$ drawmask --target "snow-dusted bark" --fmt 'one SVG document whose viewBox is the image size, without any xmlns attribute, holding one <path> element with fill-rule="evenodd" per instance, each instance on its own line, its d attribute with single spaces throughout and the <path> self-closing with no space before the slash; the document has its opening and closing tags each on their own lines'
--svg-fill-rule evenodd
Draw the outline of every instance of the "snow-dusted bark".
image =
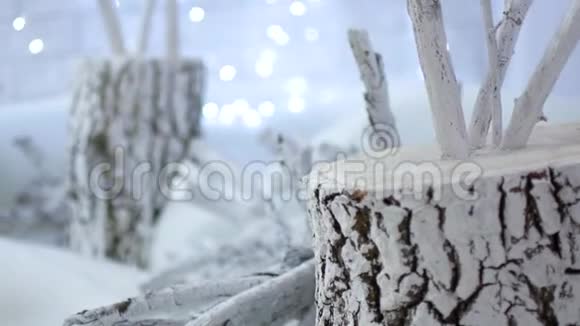
<svg viewBox="0 0 580 326">
<path fill-rule="evenodd" d="M 216 306 L 189 323 L 185 326 L 220 326 L 224 325 L 235 326 L 244 326 L 248 325 L 259 326 L 281 325 L 307 311 L 314 304 L 314 261 L 310 260 L 284 274 L 250 290 L 244 292 Z"/>
<path fill-rule="evenodd" d="M 112 0 L 97 0 L 98 7 L 101 13 L 103 20 L 103 24 L 107 34 L 113 55 L 120 57 L 126 53 L 122 32 L 121 26 L 118 15 L 113 7 L 113 3 Z"/>
<path fill-rule="evenodd" d="M 571 126 L 559 126 L 536 137 L 533 149 L 505 154 L 481 153 L 472 164 L 461 167 L 457 162 L 432 161 L 436 168 L 427 170 L 425 150 L 402 149 L 398 157 L 389 157 L 382 174 L 358 172 L 361 165 L 338 161 L 330 171 L 314 171 L 310 176 L 312 188 L 311 214 L 315 240 L 317 325 L 576 325 L 580 319 L 580 164 L 580 130 L 576 124 Z M 398 178 L 407 171 L 417 177 L 416 171 L 421 169 L 435 177 L 436 182 L 415 184 Z M 483 174 L 478 178 L 462 179 L 458 170 L 476 169 L 476 163 Z M 377 162 L 367 161 L 369 167 Z"/>
<path fill-rule="evenodd" d="M 493 20 L 492 7 L 491 0 L 481 0 L 481 5 L 483 14 L 483 18 L 486 35 L 486 40 L 489 62 L 488 69 L 491 76 L 492 108 L 492 119 L 493 123 L 492 134 L 492 139 L 494 146 L 498 147 L 501 143 L 503 131 L 502 122 L 502 112 L 501 93 L 499 78 L 499 60 L 496 36 Z"/>
<path fill-rule="evenodd" d="M 407 0 L 408 10 L 413 26 L 419 59 L 424 76 L 434 123 L 436 136 L 444 157 L 459 158 L 464 158 L 468 156 L 468 145 L 466 128 L 460 95 L 460 90 L 447 48 L 447 41 L 444 27 L 440 0 Z"/>
<path fill-rule="evenodd" d="M 80 70 L 70 117 L 70 130 L 71 144 L 69 150 L 70 170 L 68 180 L 74 216 L 71 227 L 71 246 L 87 255 L 99 257 L 105 256 L 123 262 L 145 267 L 148 262 L 152 229 L 166 200 L 169 177 L 173 172 L 170 163 L 177 163 L 190 156 L 190 142 L 200 134 L 200 114 L 204 87 L 205 69 L 201 63 L 196 61 L 182 61 L 176 70 L 161 61 L 151 60 L 144 61 L 128 59 L 124 60 L 90 60 L 85 62 Z M 174 72 L 175 87 L 169 87 L 165 82 L 169 73 Z"/>
<path fill-rule="evenodd" d="M 516 101 L 515 107 L 503 141 L 502 147 L 506 149 L 513 149 L 520 148 L 525 146 L 532 131 L 537 122 L 543 119 L 543 108 L 546 101 L 561 73 L 580 39 L 580 0 L 570 0 L 571 4 L 563 20 L 530 80 L 524 92 Z"/>
<path fill-rule="evenodd" d="M 531 6 L 534 0 L 507 0 L 503 18 L 497 33 L 497 44 L 499 60 L 497 71 L 492 70 L 488 70 L 486 77 L 478 94 L 471 119 L 469 131 L 469 140 L 471 148 L 478 148 L 484 146 L 492 117 L 492 109 L 494 84 L 497 77 L 497 86 L 500 90 L 505 80 L 506 73 L 512 58 L 522 25 Z"/>
<path fill-rule="evenodd" d="M 131 322 L 147 323 L 146 318 L 156 318 L 170 316 L 174 317 L 187 318 L 187 316 L 212 306 L 219 302 L 242 292 L 253 288 L 274 277 L 264 275 L 232 280 L 206 281 L 185 285 L 175 286 L 156 291 L 148 292 L 143 297 L 136 297 L 108 306 L 92 310 L 85 310 L 69 318 L 64 322 L 64 326 L 89 326 L 116 325 Z"/>
<path fill-rule="evenodd" d="M 302 325 L 313 326 L 314 289 L 314 261 L 310 258 L 302 262 L 291 267 L 281 275 L 268 273 L 235 280 L 205 281 L 187 285 L 170 287 L 162 290 L 150 292 L 141 297 L 131 298 L 112 305 L 92 310 L 85 310 L 69 318 L 64 322 L 64 326 L 94 326 L 131 325 L 137 326 L 156 325 L 183 325 L 182 320 L 189 320 L 186 326 L 203 326 L 220 325 L 243 326 L 249 325 L 264 326 L 284 326 L 289 321 L 301 318 Z"/>
<path fill-rule="evenodd" d="M 384 140 L 383 147 L 392 146 L 396 147 L 400 146 L 399 135 L 397 130 L 394 116 L 391 110 L 388 89 L 388 84 L 385 72 L 383 60 L 381 55 L 373 50 L 367 31 L 363 30 L 348 30 L 348 36 L 349 42 L 360 72 L 361 78 L 364 84 L 366 91 L 364 95 L 367 113 L 369 118 L 370 125 L 374 128 L 376 133 L 387 133 Z"/>
</svg>

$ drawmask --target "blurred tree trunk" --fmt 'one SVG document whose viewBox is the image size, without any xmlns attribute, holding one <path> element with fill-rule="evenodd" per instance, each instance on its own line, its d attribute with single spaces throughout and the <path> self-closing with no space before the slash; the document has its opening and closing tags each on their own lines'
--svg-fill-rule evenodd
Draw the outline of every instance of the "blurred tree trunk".
<svg viewBox="0 0 580 326">
<path fill-rule="evenodd" d="M 177 172 L 170 164 L 191 157 L 190 148 L 191 141 L 200 135 L 201 108 L 205 85 L 205 68 L 201 62 L 184 60 L 175 66 L 160 60 L 125 59 L 121 60 L 87 60 L 80 68 L 71 111 L 69 128 L 71 140 L 69 151 L 70 169 L 68 178 L 70 195 L 74 215 L 70 234 L 72 247 L 87 255 L 98 257 L 104 256 L 125 263 L 144 267 L 148 265 L 152 232 L 162 207 L 167 200 L 169 181 L 171 174 Z"/>
</svg>

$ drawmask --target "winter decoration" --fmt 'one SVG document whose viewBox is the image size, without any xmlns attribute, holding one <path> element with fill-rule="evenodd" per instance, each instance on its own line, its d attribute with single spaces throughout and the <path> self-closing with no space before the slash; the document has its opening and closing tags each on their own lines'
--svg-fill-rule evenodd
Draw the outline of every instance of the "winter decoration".
<svg viewBox="0 0 580 326">
<path fill-rule="evenodd" d="M 366 160 L 365 167 L 375 173 L 357 172 L 357 161 L 338 161 L 330 170 L 323 172 L 314 171 L 310 177 L 312 189 L 311 212 L 315 240 L 317 325 L 524 325 L 571 325 L 579 321 L 578 299 L 580 292 L 580 205 L 580 131 L 579 124 L 548 127 L 537 131 L 529 149 L 500 155 L 493 152 L 479 153 L 472 162 L 440 161 L 438 153 L 407 147 L 385 161 Z"/>
<path fill-rule="evenodd" d="M 578 247 L 580 211 L 576 207 L 580 201 L 578 123 L 537 129 L 529 149 L 504 153 L 488 150 L 471 153 L 472 161 L 445 160 L 466 158 L 468 153 L 458 87 L 445 46 L 440 0 L 408 0 L 408 7 L 414 28 L 419 56 L 434 117 L 437 137 L 441 151 L 403 148 L 394 156 L 346 159 L 313 171 L 309 176 L 311 221 L 315 238 L 316 284 L 316 325 L 370 325 L 523 324 L 556 325 L 574 324 L 580 319 L 577 298 L 580 293 Z M 578 1 L 572 0 L 572 6 L 529 85 L 525 105 L 518 101 L 512 121 L 502 140 L 502 148 L 523 147 L 535 123 L 541 118 L 541 108 L 578 40 Z M 492 26 L 491 2 L 482 0 L 484 23 L 489 34 L 487 41 L 491 69 L 476 104 L 484 106 L 475 115 L 475 124 L 485 129 L 475 130 L 472 147 L 479 147 L 479 137 L 485 138 L 491 117 L 495 119 L 493 137 L 495 146 L 500 145 L 501 129 L 499 91 L 511 53 L 503 60 L 505 51 L 512 51 L 519 28 L 503 21 L 498 50 Z M 532 1 L 507 1 L 507 5 L 523 18 Z"/>
<path fill-rule="evenodd" d="M 299 210 L 290 210 L 270 198 L 265 198 L 266 214 L 279 224 L 285 244 L 284 258 L 252 252 L 246 262 L 260 264 L 273 258 L 276 263 L 260 272 L 229 273 L 217 280 L 191 281 L 186 274 L 203 270 L 205 265 L 224 266 L 218 253 L 233 256 L 237 247 L 249 252 L 263 245 L 259 242 L 245 241 L 221 247 L 198 260 L 192 260 L 167 271 L 145 284 L 146 294 L 108 306 L 80 312 L 65 321 L 65 326 L 154 325 L 206 326 L 211 325 L 284 325 L 295 320 L 300 325 L 483 325 L 496 324 L 569 325 L 580 320 L 577 298 L 580 294 L 579 274 L 580 200 L 580 126 L 576 124 L 540 127 L 535 130 L 529 148 L 516 151 L 500 151 L 520 139 L 509 130 L 502 137 L 500 91 L 521 24 L 532 0 L 507 0 L 503 22 L 494 29 L 490 1 L 481 0 L 490 63 L 488 76 L 481 90 L 469 139 L 467 133 L 461 101 L 461 84 L 457 81 L 447 48 L 440 0 L 407 0 L 421 66 L 429 99 L 439 148 L 401 147 L 394 151 L 368 151 L 364 143 L 358 156 L 337 146 L 311 146 L 282 134 L 266 133 L 262 139 L 280 156 L 281 166 L 289 169 L 288 179 L 295 182 L 307 173 L 306 184 L 291 187 L 290 191 L 309 195 L 307 206 L 299 202 Z M 366 88 L 367 111 L 373 133 L 379 123 L 388 125 L 398 134 L 390 108 L 386 77 L 380 56 L 373 51 L 366 31 L 349 31 L 349 40 Z M 571 0 L 573 5 L 543 64 L 551 69 L 546 80 L 540 83 L 533 76 L 530 88 L 549 93 L 576 41 L 577 0 Z M 303 216 L 306 208 L 310 216 L 309 225 L 314 236 L 313 246 L 293 246 L 290 223 L 283 223 L 282 215 Z M 494 147 L 481 149 L 483 145 L 492 117 L 494 122 Z M 317 158 L 339 159 L 334 164 Z M 246 226 L 253 227 L 257 220 L 250 219 Z M 168 58 L 173 53 L 168 41 Z"/>
</svg>

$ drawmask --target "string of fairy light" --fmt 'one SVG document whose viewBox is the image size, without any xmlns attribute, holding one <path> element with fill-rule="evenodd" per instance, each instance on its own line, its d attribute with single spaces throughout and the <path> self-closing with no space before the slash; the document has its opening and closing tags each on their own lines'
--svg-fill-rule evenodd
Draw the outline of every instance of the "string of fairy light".
<svg viewBox="0 0 580 326">
<path fill-rule="evenodd" d="M 250 103 L 244 98 L 238 98 L 229 103 L 206 102 L 203 108 L 203 116 L 206 123 L 230 126 L 238 122 L 250 128 L 255 128 L 261 126 L 265 120 L 273 116 L 277 110 L 293 113 L 303 112 L 306 108 L 305 94 L 308 88 L 308 81 L 302 76 L 288 78 L 283 86 L 285 92 L 288 96 L 284 104 L 278 106 L 270 99 L 264 99 L 255 103 Z M 257 77 L 264 80 L 272 77 L 275 73 L 275 68 L 278 58 L 277 48 L 283 48 L 290 43 L 291 38 L 301 37 L 309 43 L 315 43 L 320 39 L 319 30 L 313 26 L 304 26 L 302 35 L 292 35 L 281 25 L 275 23 L 265 27 L 264 31 L 271 44 L 260 51 L 255 61 L 253 70 Z M 280 6 L 281 11 L 287 6 L 287 13 L 292 16 L 300 17 L 308 14 L 310 4 L 322 1 L 321 0 L 263 0 L 267 5 Z M 226 83 L 234 82 L 238 76 L 238 67 L 231 63 L 219 66 L 217 70 L 217 76 L 221 82 Z M 194 24 L 203 23 L 209 13 L 202 7 L 197 5 L 187 9 L 189 21 Z M 41 38 L 32 38 L 28 43 L 28 52 L 33 55 L 40 55 L 45 49 L 45 41 Z M 27 28 L 28 21 L 24 14 L 13 18 L 12 25 L 15 32 L 20 32 Z M 113 0 L 116 7 L 122 7 L 122 0 Z"/>
</svg>

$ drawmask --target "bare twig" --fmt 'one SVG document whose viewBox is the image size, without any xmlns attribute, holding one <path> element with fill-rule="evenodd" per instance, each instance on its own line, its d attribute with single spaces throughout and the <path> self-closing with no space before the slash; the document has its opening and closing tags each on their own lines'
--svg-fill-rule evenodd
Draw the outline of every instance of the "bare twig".
<svg viewBox="0 0 580 326">
<path fill-rule="evenodd" d="M 119 19 L 111 1 L 112 0 L 97 0 L 98 6 L 102 16 L 105 29 L 107 33 L 113 55 L 118 56 L 122 56 L 126 54 L 122 33 L 122 31 Z"/>
<path fill-rule="evenodd" d="M 493 26 L 493 17 L 491 0 L 481 0 L 481 5 L 483 14 L 484 26 L 486 33 L 486 39 L 489 61 L 488 72 L 491 76 L 492 107 L 492 119 L 493 123 L 492 134 L 493 143 L 496 147 L 500 145 L 503 131 L 502 120 L 502 110 L 501 95 L 499 76 L 498 51 L 495 30 Z"/>
<path fill-rule="evenodd" d="M 146 0 L 143 14 L 141 24 L 141 28 L 139 34 L 138 44 L 136 52 L 138 56 L 143 55 L 146 51 L 148 47 L 148 43 L 150 36 L 153 17 L 153 13 L 157 0 Z"/>
<path fill-rule="evenodd" d="M 314 304 L 314 292 L 315 284 L 314 261 L 311 260 L 281 276 L 231 298 L 219 304 L 185 326 L 217 326 L 226 325 L 235 326 L 258 325 L 273 325 L 294 318 Z"/>
<path fill-rule="evenodd" d="M 506 0 L 506 6 L 502 20 L 497 33 L 498 53 L 499 58 L 497 75 L 497 86 L 499 90 L 502 87 L 504 82 L 507 70 L 511 61 L 523 22 L 534 0 Z M 480 89 L 478 94 L 471 119 L 469 131 L 469 143 L 472 148 L 478 148 L 483 146 L 486 140 L 492 116 L 490 105 L 492 103 L 493 85 L 496 80 L 495 71 L 489 70 L 485 80 Z"/>
<path fill-rule="evenodd" d="M 577 44 L 580 39 L 580 0 L 571 0 L 570 6 L 550 44 L 546 50 L 543 57 L 529 81 L 526 88 L 521 96 L 517 100 L 509 125 L 506 131 L 502 146 L 505 149 L 515 149 L 525 146 L 532 131 L 537 122 L 543 119 L 543 107 L 554 86 Z"/>
<path fill-rule="evenodd" d="M 447 43 L 442 14 L 440 0 L 407 0 L 408 10 L 412 21 L 421 68 L 423 72 L 434 122 L 436 136 L 444 157 L 451 158 L 464 158 L 468 156 L 468 147 L 466 129 L 460 94 L 460 89 L 454 71 L 449 54 L 446 49 Z"/>
<path fill-rule="evenodd" d="M 388 141 L 384 142 L 384 145 L 400 146 L 399 141 L 399 137 L 394 116 L 391 110 L 388 89 L 388 84 L 381 55 L 373 50 L 367 30 L 348 30 L 348 37 L 351 48 L 360 71 L 361 79 L 363 82 L 366 90 L 365 95 L 366 107 L 370 123 L 372 127 L 383 128 L 380 126 L 387 126 L 391 132 L 396 133 L 396 135 L 388 135 L 390 138 L 398 140 L 396 142 Z"/>
</svg>

